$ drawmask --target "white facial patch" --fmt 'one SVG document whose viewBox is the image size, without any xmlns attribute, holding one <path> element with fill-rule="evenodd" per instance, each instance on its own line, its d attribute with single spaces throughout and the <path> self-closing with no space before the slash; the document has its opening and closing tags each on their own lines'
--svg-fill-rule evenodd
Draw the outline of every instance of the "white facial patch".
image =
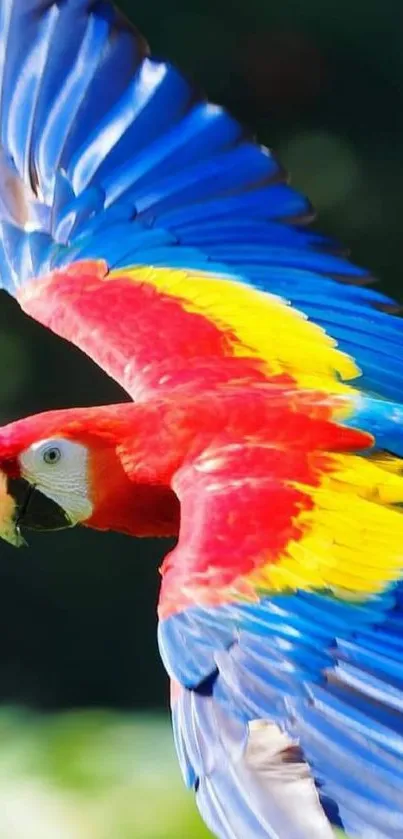
<svg viewBox="0 0 403 839">
<path fill-rule="evenodd" d="M 20 457 L 21 476 L 46 496 L 58 504 L 69 516 L 73 524 L 88 519 L 92 513 L 92 506 L 88 493 L 88 452 L 86 447 L 78 443 L 62 438 L 52 438 L 35 443 L 23 452 Z"/>
</svg>

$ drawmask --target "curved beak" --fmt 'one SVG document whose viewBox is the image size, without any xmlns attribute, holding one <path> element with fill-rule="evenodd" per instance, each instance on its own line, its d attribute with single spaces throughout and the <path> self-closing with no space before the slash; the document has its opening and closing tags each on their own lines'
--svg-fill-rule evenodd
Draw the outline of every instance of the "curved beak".
<svg viewBox="0 0 403 839">
<path fill-rule="evenodd" d="M 61 507 L 23 479 L 6 478 L 2 487 L 3 480 L 0 481 L 0 537 L 14 546 L 19 547 L 27 544 L 21 533 L 21 527 L 34 530 L 58 530 L 71 527 L 73 523 L 68 515 Z"/>
<path fill-rule="evenodd" d="M 8 490 L 8 481 L 4 473 L 0 472 L 0 536 L 3 540 L 16 547 L 20 547 L 24 545 L 25 541 L 22 536 L 18 524 L 18 510 L 16 501 Z"/>
</svg>

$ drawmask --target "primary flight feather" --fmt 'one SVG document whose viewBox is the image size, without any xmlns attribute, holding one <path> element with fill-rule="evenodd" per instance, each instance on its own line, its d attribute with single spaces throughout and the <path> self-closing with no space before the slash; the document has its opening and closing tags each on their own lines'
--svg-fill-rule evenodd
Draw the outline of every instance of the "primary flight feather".
<svg viewBox="0 0 403 839">
<path fill-rule="evenodd" d="M 163 563 L 159 615 L 159 647 L 171 681 L 173 729 L 180 765 L 205 820 L 218 839 L 326 839 L 338 824 L 352 836 L 397 838 L 403 836 L 403 516 L 403 356 L 403 321 L 388 312 L 394 301 L 363 285 L 368 275 L 335 251 L 333 244 L 306 227 L 312 212 L 307 200 L 289 186 L 276 159 L 222 109 L 205 101 L 175 67 L 152 58 L 142 37 L 109 3 L 86 0 L 0 0 L 0 274 L 2 287 L 16 297 L 24 311 L 83 350 L 124 387 L 134 401 L 119 405 L 55 411 L 23 419 L 0 429 L 1 527 L 3 537 L 18 542 L 19 525 L 34 517 L 33 492 L 40 491 L 59 509 L 59 524 L 79 524 L 141 536 L 178 536 L 178 544 Z M 21 510 L 8 497 L 3 477 L 23 478 L 32 489 Z"/>
</svg>

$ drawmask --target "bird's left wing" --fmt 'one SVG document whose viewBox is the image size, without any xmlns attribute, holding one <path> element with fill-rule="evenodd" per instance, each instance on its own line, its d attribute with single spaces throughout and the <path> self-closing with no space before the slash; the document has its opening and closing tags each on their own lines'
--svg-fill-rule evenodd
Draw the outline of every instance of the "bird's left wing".
<svg viewBox="0 0 403 839">
<path fill-rule="evenodd" d="M 152 58 L 143 37 L 107 2 L 88 0 L 0 0 L 0 274 L 2 287 L 18 298 L 25 310 L 83 349 L 135 396 L 166 384 L 172 387 L 183 371 L 202 370 L 206 377 L 210 358 L 249 356 L 263 361 L 264 375 L 284 373 L 306 383 L 309 377 L 352 378 L 362 371 L 360 386 L 396 399 L 403 390 L 403 366 L 398 352 L 403 322 L 381 310 L 391 302 L 380 293 L 352 284 L 367 279 L 367 273 L 332 251 L 334 245 L 305 227 L 312 211 L 308 201 L 287 184 L 285 174 L 270 151 L 258 145 L 224 109 L 208 103 L 173 65 Z M 334 339 L 355 362 L 333 352 Z M 237 367 L 234 377 L 247 376 L 251 371 Z M 304 319 L 305 314 L 319 325 L 315 328 Z"/>
<path fill-rule="evenodd" d="M 200 810 L 213 831 L 223 839 L 282 837 L 312 839 L 331 835 L 327 818 L 355 836 L 402 836 L 403 726 L 403 684 L 400 671 L 403 616 L 399 582 L 402 572 L 403 519 L 399 506 L 403 499 L 401 464 L 367 451 L 368 436 L 335 424 L 330 403 L 327 417 L 318 395 L 299 410 L 286 394 L 273 404 L 266 439 L 221 439 L 180 470 L 172 483 L 181 503 L 181 527 L 178 545 L 164 563 L 160 608 L 159 642 L 162 656 L 173 682 L 172 709 L 176 745 L 185 779 L 195 790 Z"/>
</svg>

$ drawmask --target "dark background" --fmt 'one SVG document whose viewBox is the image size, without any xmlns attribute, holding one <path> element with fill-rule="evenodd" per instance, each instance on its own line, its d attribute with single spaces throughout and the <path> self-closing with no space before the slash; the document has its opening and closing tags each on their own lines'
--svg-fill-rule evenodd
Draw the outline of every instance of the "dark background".
<svg viewBox="0 0 403 839">
<path fill-rule="evenodd" d="M 382 279 L 382 287 L 402 299 L 403 169 L 403 3 L 399 0 L 368 2 L 361 0 L 149 0 L 139 3 L 121 0 L 121 7 L 147 36 L 155 54 L 173 60 L 202 85 L 212 99 L 229 107 L 237 117 L 251 126 L 262 141 L 273 148 L 293 174 L 293 183 L 308 193 L 319 210 L 319 227 L 349 244 L 355 260 L 367 266 Z M 157 568 L 165 547 L 161 542 L 137 542 L 124 537 L 81 529 L 60 534 L 30 536 L 30 550 L 17 551 L 0 544 L 0 692 L 2 699 L 47 709 L 86 705 L 106 705 L 132 708 L 155 707 L 166 703 L 166 679 L 159 661 L 155 637 L 155 607 L 158 583 Z M 0 322 L 0 419 L 1 423 L 44 409 L 118 401 L 123 393 L 85 357 L 23 316 L 14 302 L 1 293 Z"/>
</svg>

